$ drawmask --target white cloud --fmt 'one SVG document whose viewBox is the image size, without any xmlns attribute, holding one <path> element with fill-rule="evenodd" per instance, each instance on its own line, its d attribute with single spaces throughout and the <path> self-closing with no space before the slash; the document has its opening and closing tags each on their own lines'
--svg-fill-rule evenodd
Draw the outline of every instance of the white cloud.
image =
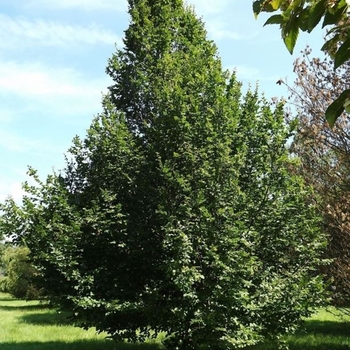
<svg viewBox="0 0 350 350">
<path fill-rule="evenodd" d="M 41 7 L 61 9 L 65 9 L 76 8 L 85 11 L 109 11 L 126 12 L 128 7 L 127 0 L 98 0 L 100 1 L 92 0 L 27 0 L 26 6 L 37 7 Z M 231 4 L 232 0 L 185 0 L 186 3 L 190 5 L 195 5 L 196 11 L 199 15 L 205 15 L 216 14 L 220 12 L 229 4 Z"/>
<path fill-rule="evenodd" d="M 3 203 L 7 198 L 12 197 L 16 202 L 20 202 L 20 201 L 23 197 L 24 193 L 25 194 L 22 188 L 21 182 L 17 181 L 17 182 L 9 180 L 9 179 L 4 178 L 0 180 L 0 202 Z"/>
<path fill-rule="evenodd" d="M 231 40 L 249 40 L 257 36 L 258 32 L 245 31 L 244 34 L 242 34 L 236 31 L 229 29 L 227 29 L 227 24 L 218 18 L 212 18 L 207 22 L 206 27 L 209 35 L 212 39 L 217 40 L 222 40 L 226 39 Z"/>
<path fill-rule="evenodd" d="M 236 14 L 234 10 L 235 1 L 230 0 L 187 0 L 187 3 L 194 6 L 196 14 L 203 17 L 209 37 L 214 40 L 222 40 L 226 39 L 231 40 L 238 40 L 249 39 L 256 35 L 251 33 L 251 30 L 247 30 L 241 26 L 234 26 L 229 22 L 227 21 L 227 17 L 236 19 Z M 240 32 L 231 29 L 234 28 L 239 28 Z M 239 33 L 244 31 L 244 34 Z"/>
<path fill-rule="evenodd" d="M 101 43 L 110 45 L 116 43 L 121 44 L 121 39 L 112 32 L 100 28 L 94 25 L 87 27 L 66 25 L 49 21 L 39 20 L 32 21 L 22 18 L 12 18 L 8 16 L 0 14 L 0 47 L 15 47 L 18 45 L 28 45 L 55 46 L 72 45 L 72 43 L 91 44 L 89 45 Z"/>
<path fill-rule="evenodd" d="M 2 94 L 13 94 L 25 96 L 39 96 L 43 97 L 52 96 L 78 97 L 83 96 L 87 98 L 98 95 L 100 97 L 101 87 L 101 82 L 105 83 L 107 79 L 101 79 L 91 80 L 91 78 L 85 77 L 77 71 L 67 68 L 60 68 L 44 66 L 42 64 L 30 63 L 19 63 L 8 61 L 0 61 L 0 90 Z M 105 84 L 103 88 L 107 86 Z"/>
<path fill-rule="evenodd" d="M 229 70 L 235 70 L 238 78 L 244 80 L 256 80 L 254 81 L 260 80 L 261 74 L 260 70 L 257 68 L 249 66 L 241 65 L 239 65 L 235 67 L 234 68 Z"/>
<path fill-rule="evenodd" d="M 104 10 L 112 11 L 116 11 L 120 12 L 122 11 L 126 11 L 127 7 L 127 0 L 67 0 L 30 0 L 25 6 L 37 7 L 41 7 L 43 6 L 47 8 L 66 9 L 74 8 L 78 8 L 85 11 L 106 11 Z"/>
<path fill-rule="evenodd" d="M 76 118 L 83 115 L 91 117 L 100 110 L 102 92 L 106 92 L 108 86 L 111 82 L 107 76 L 94 79 L 90 77 L 72 69 L 45 66 L 41 64 L 27 63 L 20 63 L 8 61 L 0 61 L 0 96 L 8 101 L 17 101 L 18 107 L 16 111 L 17 114 L 40 113 L 42 116 L 48 109 L 50 112 L 50 117 L 58 116 L 67 120 L 75 114 Z M 8 114 L 8 110 L 0 106 L 0 116 Z"/>
<path fill-rule="evenodd" d="M 240 40 L 244 39 L 244 36 L 236 32 L 228 30 L 216 28 L 211 28 L 213 29 L 208 28 L 208 30 L 210 34 L 213 38 L 215 40 L 229 39 L 236 40 Z"/>
<path fill-rule="evenodd" d="M 211 19 L 206 25 L 207 30 L 211 38 L 215 40 L 228 39 L 236 40 L 240 40 L 244 37 L 242 35 L 234 31 L 226 29 L 224 24 L 220 21 Z"/>
<path fill-rule="evenodd" d="M 9 131 L 1 130 L 0 133 L 0 145 L 1 149 L 5 149 L 8 151 L 12 151 L 22 153 L 30 153 L 33 151 L 45 148 L 42 141 L 29 139 L 10 132 Z"/>
<path fill-rule="evenodd" d="M 39 64 L 23 63 L 7 62 L 5 61 L 0 63 L 0 91 L 7 94 L 12 93 L 19 95 L 39 95 L 44 97 L 46 95 L 67 95 L 65 96 L 79 95 L 87 91 L 91 90 L 91 85 L 86 86 L 83 90 L 81 85 L 76 83 L 80 78 L 77 72 L 71 69 L 61 69 L 45 67 Z"/>
<path fill-rule="evenodd" d="M 13 119 L 14 115 L 14 113 L 13 109 L 9 108 L 10 107 L 1 106 L 0 113 L 0 122 L 3 124 L 9 122 Z"/>
<path fill-rule="evenodd" d="M 127 0 L 76 0 L 31 0 L 26 2 L 26 6 L 37 7 L 41 7 L 61 9 L 77 8 L 81 10 L 88 11 L 111 11 L 126 12 L 128 7 Z M 186 3 L 190 5 L 195 5 L 196 11 L 199 15 L 207 15 L 216 14 L 222 11 L 226 6 L 232 2 L 232 0 L 185 0 Z"/>
<path fill-rule="evenodd" d="M 22 175 L 26 170 L 26 164 L 31 164 L 36 168 L 41 169 L 41 173 L 48 173 L 52 164 L 61 164 L 63 160 L 62 154 L 69 144 L 69 140 L 77 133 L 83 132 L 88 126 L 93 115 L 101 110 L 101 90 L 105 90 L 110 83 L 107 78 L 99 79 L 92 79 L 72 69 L 57 68 L 31 63 L 19 63 L 0 60 L 0 101 L 5 101 L 5 106 L 0 102 L 0 115 L 9 119 L 5 128 L 0 129 L 0 158 L 6 171 L 0 183 L 0 201 L 4 200 L 9 194 L 17 200 L 22 194 L 20 186 L 21 180 L 14 181 L 20 177 L 11 173 L 9 162 L 18 158 L 18 166 L 22 167 Z M 46 126 L 41 130 L 40 119 L 44 118 Z M 58 120 L 52 124 L 51 130 L 47 128 L 54 119 Z M 26 126 L 21 126 L 21 120 L 26 120 Z M 28 123 L 28 119 L 33 119 L 32 123 Z"/>
<path fill-rule="evenodd" d="M 259 68 L 251 66 L 243 65 L 238 65 L 234 67 L 226 67 L 231 71 L 236 71 L 237 78 L 240 80 L 251 80 L 255 82 L 256 81 L 276 81 L 279 79 L 277 76 L 264 74 Z"/>
</svg>

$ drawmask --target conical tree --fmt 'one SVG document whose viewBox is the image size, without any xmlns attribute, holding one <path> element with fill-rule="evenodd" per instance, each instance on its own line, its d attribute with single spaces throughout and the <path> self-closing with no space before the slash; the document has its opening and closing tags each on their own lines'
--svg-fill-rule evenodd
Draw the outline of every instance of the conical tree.
<svg viewBox="0 0 350 350">
<path fill-rule="evenodd" d="M 98 330 L 108 332 L 116 340 L 142 341 L 151 334 L 166 333 L 166 343 L 170 348 L 195 349 L 204 344 L 219 348 L 243 347 L 294 329 L 298 323 L 321 299 L 322 286 L 313 272 L 324 240 L 316 228 L 317 222 L 312 205 L 306 204 L 307 190 L 299 179 L 289 174 L 286 142 L 292 133 L 284 124 L 283 107 L 280 103 L 274 109 L 255 92 L 250 92 L 241 100 L 240 84 L 233 75 L 223 70 L 216 46 L 207 38 L 203 24 L 181 0 L 129 0 L 130 25 L 125 34 L 124 48 L 113 55 L 106 70 L 115 82 L 104 100 L 104 112 L 94 120 L 84 140 L 75 139 L 65 171 L 54 181 L 42 185 L 42 197 L 38 204 L 24 208 L 34 220 L 19 232 L 25 239 L 38 265 L 44 266 L 43 271 L 55 279 L 55 271 L 65 292 L 55 296 L 64 301 L 68 300 L 75 313 L 85 326 L 96 326 Z"/>
</svg>

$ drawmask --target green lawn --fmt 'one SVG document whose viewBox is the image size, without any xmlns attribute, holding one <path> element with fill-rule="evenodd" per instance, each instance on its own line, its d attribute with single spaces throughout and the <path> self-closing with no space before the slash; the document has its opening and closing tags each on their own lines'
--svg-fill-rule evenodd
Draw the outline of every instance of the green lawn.
<svg viewBox="0 0 350 350">
<path fill-rule="evenodd" d="M 303 330 L 299 331 L 297 335 L 289 338 L 288 341 L 291 350 L 297 350 L 301 349 L 310 350 L 350 350 L 350 320 L 349 309 L 345 310 L 346 313 L 341 312 L 333 308 L 326 308 L 328 309 L 321 310 L 309 320 L 307 321 Z"/>
<path fill-rule="evenodd" d="M 150 343 L 140 345 L 118 344 L 106 339 L 106 334 L 97 335 L 93 328 L 87 331 L 74 327 L 68 323 L 65 316 L 35 301 L 26 301 L 14 299 L 6 294 L 0 293 L 0 350 L 7 350 L 159 350 L 163 347 L 159 344 Z M 348 308 L 344 314 L 333 308 L 328 308 L 321 311 L 306 322 L 303 328 L 295 335 L 285 339 L 291 350 L 350 350 L 350 312 Z M 249 348 L 253 350 L 276 350 L 276 344 L 267 344 Z"/>
<path fill-rule="evenodd" d="M 350 350 L 350 309 L 344 309 L 343 312 L 331 307 L 321 310 L 306 321 L 303 327 L 295 335 L 287 337 L 285 340 L 288 345 L 290 350 Z M 249 350 L 276 350 L 276 344 L 265 344 L 249 348 Z"/>
<path fill-rule="evenodd" d="M 125 344 L 116 344 L 112 341 L 106 339 L 106 334 L 97 335 L 94 329 L 86 331 L 71 325 L 67 322 L 66 316 L 35 301 L 26 301 L 14 299 L 6 294 L 0 293 L 0 350 L 115 350 L 158 350 L 160 345 L 154 344 L 133 345 Z"/>
</svg>

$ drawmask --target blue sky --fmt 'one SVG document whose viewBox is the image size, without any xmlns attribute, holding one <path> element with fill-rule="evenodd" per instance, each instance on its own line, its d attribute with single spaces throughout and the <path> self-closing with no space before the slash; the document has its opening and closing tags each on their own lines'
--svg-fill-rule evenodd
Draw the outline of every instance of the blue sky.
<svg viewBox="0 0 350 350">
<path fill-rule="evenodd" d="M 104 71 L 107 61 L 117 47 L 122 48 L 123 31 L 128 27 L 127 0 L 0 0 L 0 159 L 1 163 L 0 184 L 0 202 L 11 194 L 17 201 L 22 194 L 21 183 L 28 179 L 26 173 L 28 164 L 37 169 L 42 179 L 54 169 L 59 171 L 64 165 L 64 155 L 75 135 L 83 136 L 93 117 L 101 111 L 101 97 L 110 82 Z M 287 96 L 286 90 L 275 83 L 280 78 L 293 82 L 293 61 L 300 56 L 300 52 L 308 43 L 317 55 L 322 43 L 322 31 L 317 31 L 311 35 L 302 34 L 292 57 L 284 46 L 277 26 L 263 27 L 266 15 L 255 20 L 251 8 L 252 0 L 187 0 L 195 7 L 197 14 L 203 18 L 210 38 L 216 42 L 225 68 L 236 70 L 238 78 L 246 88 L 259 82 L 260 90 L 269 98 Z"/>
</svg>

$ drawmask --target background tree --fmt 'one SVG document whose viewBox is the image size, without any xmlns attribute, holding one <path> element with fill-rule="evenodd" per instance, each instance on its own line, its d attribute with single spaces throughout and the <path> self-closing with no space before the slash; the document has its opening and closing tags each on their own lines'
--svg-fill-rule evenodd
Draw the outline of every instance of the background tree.
<svg viewBox="0 0 350 350">
<path fill-rule="evenodd" d="M 35 287 L 34 282 L 36 275 L 36 271 L 30 261 L 29 256 L 30 252 L 27 247 L 15 247 L 10 245 L 2 251 L 1 260 L 4 275 L 0 277 L 0 290 L 3 292 L 9 293 L 18 298 L 37 299 L 41 292 Z"/>
<path fill-rule="evenodd" d="M 114 82 L 103 102 L 103 112 L 95 118 L 84 139 L 75 138 L 65 170 L 59 175 L 51 175 L 43 184 L 34 171 L 30 171 L 38 186 L 25 185 L 27 193 L 22 208 L 9 199 L 1 208 L 5 211 L 0 225 L 5 232 L 14 233 L 30 247 L 35 261 L 44 277 L 54 288 L 46 289 L 55 300 L 71 307 L 76 317 L 85 326 L 96 326 L 99 331 L 106 331 L 116 340 L 142 341 L 153 333 L 165 332 L 169 348 L 195 349 L 204 344 L 217 348 L 243 347 L 294 330 L 304 316 L 310 315 L 310 308 L 322 302 L 322 282 L 314 273 L 325 241 L 317 229 L 318 221 L 313 205 L 304 199 L 311 198 L 300 177 L 291 175 L 288 171 L 290 164 L 286 143 L 294 131 L 284 124 L 283 103 L 278 103 L 274 108 L 256 92 L 249 92 L 241 99 L 241 86 L 233 75 L 223 70 L 215 45 L 207 39 L 204 25 L 181 0 L 129 0 L 130 26 L 125 32 L 124 47 L 112 56 L 106 69 Z"/>
<path fill-rule="evenodd" d="M 335 127 L 331 131 L 324 118 L 324 113 L 328 105 L 344 88 L 350 84 L 350 64 L 346 63 L 335 72 L 330 59 L 311 58 L 311 51 L 308 47 L 303 53 L 303 57 L 295 62 L 294 71 L 297 76 L 294 87 L 290 88 L 292 102 L 296 105 L 297 111 L 295 117 L 299 123 L 298 131 L 293 142 L 292 151 L 300 158 L 300 163 L 296 169 L 299 174 L 303 176 L 306 182 L 314 188 L 317 195 L 318 208 L 323 217 L 323 230 L 328 234 L 328 245 L 326 253 L 327 258 L 332 259 L 332 263 L 324 267 L 324 271 L 331 282 L 333 302 L 338 305 L 350 304 L 350 206 L 350 181 L 349 177 L 350 165 L 350 122 L 346 115 L 341 115 Z"/>
<path fill-rule="evenodd" d="M 0 243 L 0 276 L 3 276 L 5 272 L 5 267 L 3 261 L 2 263 L 2 259 L 3 253 L 6 248 L 6 247 L 5 243 Z"/>
<path fill-rule="evenodd" d="M 281 29 L 282 38 L 288 50 L 292 53 L 296 43 L 298 36 L 300 30 L 310 32 L 322 21 L 322 27 L 331 26 L 331 29 L 327 32 L 328 39 L 321 49 L 330 56 L 334 64 L 334 69 L 338 68 L 350 59 L 350 45 L 348 7 L 350 2 L 349 0 L 258 0 L 253 2 L 253 9 L 255 16 L 262 12 L 273 12 L 278 11 L 281 13 L 271 16 L 264 24 L 279 24 Z M 331 128 L 337 119 L 350 104 L 350 89 L 344 83 L 344 88 L 340 91 L 336 91 L 338 93 L 330 103 L 328 107 L 325 111 L 326 118 Z"/>
</svg>

